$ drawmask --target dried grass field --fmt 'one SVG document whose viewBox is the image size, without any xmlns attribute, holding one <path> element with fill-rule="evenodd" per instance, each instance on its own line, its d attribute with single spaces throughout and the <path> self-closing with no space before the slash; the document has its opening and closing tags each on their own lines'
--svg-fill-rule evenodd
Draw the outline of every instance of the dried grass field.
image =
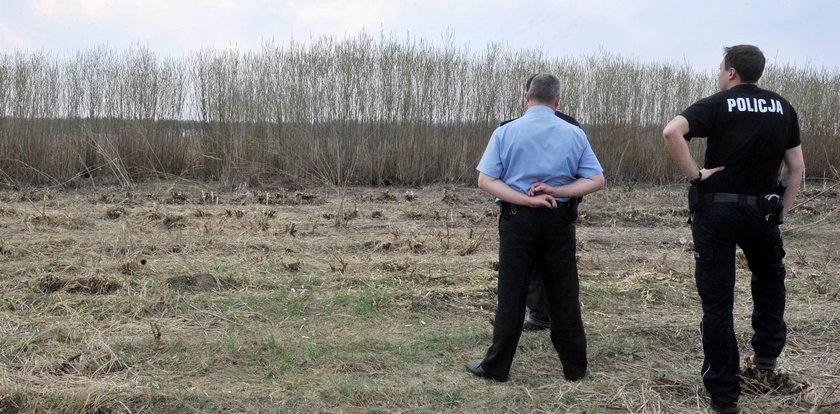
<svg viewBox="0 0 840 414">
<path fill-rule="evenodd" d="M 583 310 L 588 337 L 591 375 L 579 383 L 565 383 L 547 332 L 523 333 L 509 383 L 497 384 L 470 376 L 463 363 L 480 358 L 490 343 L 495 297 L 498 214 L 491 197 L 473 187 L 434 185 L 422 187 L 221 187 L 185 182 L 158 182 L 126 186 L 61 190 L 0 190 L 0 413 L 89 413 L 472 412 L 707 413 L 708 405 L 700 380 L 699 301 L 694 288 L 691 234 L 687 225 L 683 186 L 618 185 L 589 197 L 581 207 L 578 248 Z M 830 183 L 810 182 L 783 228 L 787 251 L 789 340 L 780 364 L 803 389 L 794 393 L 744 394 L 741 405 L 749 413 L 840 413 L 840 273 L 840 189 Z M 736 330 L 744 357 L 749 355 L 750 311 L 749 277 L 745 262 L 739 259 L 736 292 Z"/>
</svg>

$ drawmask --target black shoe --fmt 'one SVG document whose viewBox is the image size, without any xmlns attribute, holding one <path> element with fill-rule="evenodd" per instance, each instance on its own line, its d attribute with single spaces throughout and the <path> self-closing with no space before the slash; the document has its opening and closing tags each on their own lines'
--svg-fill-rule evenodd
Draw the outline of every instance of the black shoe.
<svg viewBox="0 0 840 414">
<path fill-rule="evenodd" d="M 752 365 L 761 370 L 768 371 L 772 372 L 776 370 L 776 366 L 777 362 L 776 358 L 765 358 L 757 356 L 753 356 L 752 361 Z"/>
<path fill-rule="evenodd" d="M 549 326 L 548 326 L 533 322 L 530 320 L 526 320 L 523 324 L 523 331 L 539 331 L 549 329 Z"/>
<path fill-rule="evenodd" d="M 498 379 L 493 377 L 484 370 L 481 366 L 481 362 L 468 362 L 466 365 L 467 370 L 477 377 L 485 378 L 499 382 L 505 382 L 507 379 Z"/>
<path fill-rule="evenodd" d="M 720 406 L 713 401 L 711 401 L 711 407 L 714 412 L 724 414 L 738 414 L 741 412 L 737 403 L 733 403 L 724 406 Z"/>
<path fill-rule="evenodd" d="M 568 375 L 564 373 L 564 377 L 567 381 L 574 382 L 579 381 L 586 377 L 588 373 L 588 370 L 584 370 L 583 372 L 578 374 Z"/>
</svg>

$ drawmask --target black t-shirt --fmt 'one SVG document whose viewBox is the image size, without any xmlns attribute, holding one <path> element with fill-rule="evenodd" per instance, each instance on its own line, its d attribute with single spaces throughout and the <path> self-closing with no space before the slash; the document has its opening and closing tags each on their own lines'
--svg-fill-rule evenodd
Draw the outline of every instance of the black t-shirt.
<svg viewBox="0 0 840 414">
<path fill-rule="evenodd" d="M 714 174 L 702 183 L 705 193 L 718 192 L 755 195 L 769 194 L 775 190 L 780 166 L 786 150 L 800 145 L 800 131 L 797 113 L 788 101 L 776 93 L 762 89 L 753 84 L 741 84 L 698 101 L 681 113 L 688 120 L 689 130 L 684 139 L 689 140 L 693 137 L 708 137 L 703 168 L 725 167 L 725 169 Z"/>
</svg>

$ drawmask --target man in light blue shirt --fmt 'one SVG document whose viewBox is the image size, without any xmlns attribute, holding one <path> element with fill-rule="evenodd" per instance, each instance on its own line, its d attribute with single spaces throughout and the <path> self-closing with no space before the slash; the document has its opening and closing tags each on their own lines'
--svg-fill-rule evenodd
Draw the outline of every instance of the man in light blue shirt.
<svg viewBox="0 0 840 414">
<path fill-rule="evenodd" d="M 479 172 L 491 178 L 501 179 L 511 188 L 527 195 L 533 184 L 539 182 L 552 186 L 571 184 L 579 177 L 590 179 L 603 171 L 582 129 L 557 117 L 553 108 L 540 104 L 530 106 L 524 116 L 503 125 L 495 130 L 477 168 Z M 569 196 L 558 196 L 557 201 L 569 201 Z"/>
<path fill-rule="evenodd" d="M 529 108 L 523 116 L 496 129 L 477 167 L 479 187 L 496 197 L 502 209 L 499 226 L 500 242 L 498 292 L 498 302 L 494 324 L 493 343 L 482 361 L 467 363 L 467 369 L 475 375 L 503 382 L 507 380 L 522 328 L 529 277 L 537 264 L 541 267 L 551 325 L 551 338 L 563 365 L 564 377 L 573 381 L 583 378 L 587 368 L 585 334 L 580 313 L 576 253 L 575 222 L 577 214 L 575 198 L 600 190 L 604 185 L 603 170 L 581 129 L 555 116 L 554 110 L 559 103 L 559 78 L 549 74 L 539 74 L 533 78 L 529 89 L 524 96 Z"/>
</svg>

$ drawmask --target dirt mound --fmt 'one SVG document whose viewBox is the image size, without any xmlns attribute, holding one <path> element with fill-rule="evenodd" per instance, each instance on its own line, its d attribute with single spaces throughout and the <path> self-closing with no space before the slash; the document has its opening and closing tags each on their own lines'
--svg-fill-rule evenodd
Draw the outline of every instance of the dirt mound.
<svg viewBox="0 0 840 414">
<path fill-rule="evenodd" d="M 52 274 L 47 274 L 37 279 L 28 281 L 27 286 L 34 291 L 45 293 L 49 293 L 57 291 L 63 288 L 67 283 L 67 281 L 60 277 Z"/>
<path fill-rule="evenodd" d="M 122 283 L 116 280 L 100 276 L 93 276 L 87 277 L 78 278 L 67 284 L 67 291 L 73 293 L 107 294 L 114 292 L 122 287 Z"/>
<path fill-rule="evenodd" d="M 203 291 L 222 290 L 233 286 L 230 280 L 219 278 L 211 273 L 198 273 L 198 274 L 174 276 L 165 280 L 165 284 L 176 289 L 192 291 Z"/>
<path fill-rule="evenodd" d="M 803 393 L 811 391 L 814 387 L 807 381 L 798 382 L 791 379 L 789 373 L 778 370 L 773 371 L 763 370 L 756 367 L 750 358 L 745 358 L 745 366 L 740 375 L 741 384 L 745 393 L 756 394 L 761 394 L 776 393 L 785 395 L 789 395 Z"/>
<path fill-rule="evenodd" d="M 97 276 L 70 278 L 51 274 L 47 274 L 43 276 L 28 282 L 28 287 L 34 291 L 45 293 L 52 293 L 64 289 L 68 292 L 73 293 L 106 294 L 112 293 L 123 286 L 120 282 L 107 277 Z"/>
</svg>

